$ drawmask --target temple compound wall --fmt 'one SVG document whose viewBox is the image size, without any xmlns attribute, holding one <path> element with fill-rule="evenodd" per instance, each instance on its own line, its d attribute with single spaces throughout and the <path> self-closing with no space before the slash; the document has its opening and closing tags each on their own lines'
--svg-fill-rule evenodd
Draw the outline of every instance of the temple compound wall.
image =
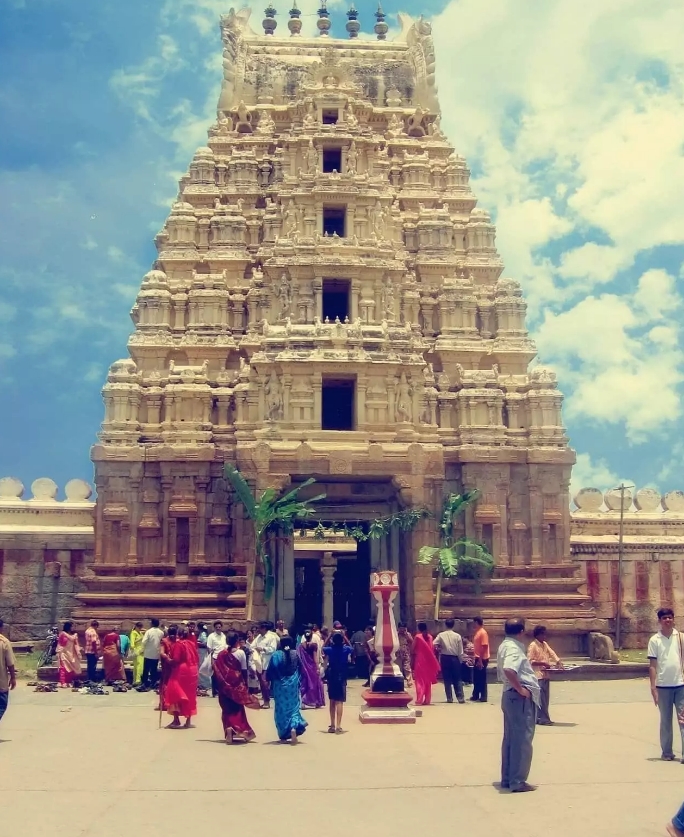
<svg viewBox="0 0 684 837">
<path fill-rule="evenodd" d="M 595 608 L 597 617 L 608 622 L 610 633 L 614 635 L 617 610 L 619 579 L 622 586 L 621 626 L 623 646 L 644 648 L 649 636 L 657 629 L 656 610 L 662 606 L 672 607 L 678 617 L 677 626 L 684 628 L 681 618 L 684 614 L 684 491 L 671 491 L 662 496 L 652 488 L 624 491 L 624 505 L 621 526 L 620 492 L 615 489 L 604 494 L 597 489 L 585 488 L 575 495 L 575 508 L 572 512 L 571 551 L 573 558 L 581 565 L 587 593 Z M 620 532 L 622 528 L 622 562 L 620 562 Z"/>
<path fill-rule="evenodd" d="M 30 499 L 23 499 L 23 487 L 17 479 L 1 478 L 0 483 L 0 611 L 12 640 L 42 637 L 49 626 L 69 617 L 80 604 L 77 596 L 85 591 L 84 578 L 92 577 L 95 507 L 88 484 L 76 479 L 65 485 L 65 499 L 57 500 L 57 485 L 46 477 L 33 482 Z M 642 649 L 651 633 L 657 629 L 656 610 L 661 606 L 672 606 L 678 616 L 684 614 L 684 492 L 674 490 L 662 496 L 651 488 L 626 492 L 622 525 L 622 646 Z M 577 568 L 578 590 L 587 596 L 595 613 L 595 626 L 614 636 L 618 596 L 620 525 L 620 492 L 585 488 L 576 494 L 571 512 L 570 549 Z M 295 538 L 291 558 L 294 569 L 291 577 L 293 589 L 307 583 L 312 606 L 319 608 L 324 624 L 348 615 L 343 590 L 337 589 L 341 581 L 349 579 L 348 567 L 361 558 L 357 543 L 328 532 L 323 543 L 309 536 Z M 374 542 L 367 565 L 381 568 L 391 563 L 386 543 Z M 428 575 L 420 588 L 430 609 L 434 606 L 434 580 Z M 466 580 L 452 586 L 452 596 L 473 594 Z M 504 584 L 504 595 L 514 596 L 522 581 L 515 579 Z M 480 600 L 483 613 L 491 614 L 491 586 Z M 458 619 L 466 618 L 466 611 L 454 603 L 449 611 Z M 524 602 L 510 603 L 511 614 L 524 607 Z M 135 619 L 151 613 L 141 604 Z M 545 621 L 545 614 L 537 613 L 539 621 Z M 288 601 L 280 590 L 281 602 Z"/>
<path fill-rule="evenodd" d="M 52 480 L 45 478 L 34 480 L 30 499 L 23 499 L 24 487 L 19 480 L 7 477 L 0 479 L 0 614 L 13 641 L 44 637 L 48 628 L 69 617 L 77 604 L 76 594 L 84 588 L 82 578 L 93 558 L 94 536 L 94 503 L 90 499 L 93 489 L 82 480 L 72 480 L 64 487 L 65 499 L 57 500 L 58 487 Z"/>
</svg>

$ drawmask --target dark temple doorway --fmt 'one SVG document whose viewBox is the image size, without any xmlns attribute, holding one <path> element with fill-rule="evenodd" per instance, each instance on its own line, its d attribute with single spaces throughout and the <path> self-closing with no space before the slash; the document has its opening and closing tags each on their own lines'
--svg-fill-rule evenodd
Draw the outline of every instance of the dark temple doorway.
<svg viewBox="0 0 684 837">
<path fill-rule="evenodd" d="M 365 628 L 371 618 L 370 585 L 370 541 L 362 541 L 357 544 L 357 553 L 355 558 L 338 560 L 333 585 L 333 609 L 334 619 L 343 623 L 351 632 Z"/>
<path fill-rule="evenodd" d="M 295 621 L 296 629 L 300 630 L 306 624 L 315 623 L 320 626 L 322 622 L 323 605 L 322 580 L 319 560 L 313 559 L 295 560 Z"/>
</svg>

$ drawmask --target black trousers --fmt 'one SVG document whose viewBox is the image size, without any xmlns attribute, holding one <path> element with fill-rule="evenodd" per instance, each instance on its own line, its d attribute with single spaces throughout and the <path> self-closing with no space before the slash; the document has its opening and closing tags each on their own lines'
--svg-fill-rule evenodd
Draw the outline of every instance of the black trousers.
<svg viewBox="0 0 684 837">
<path fill-rule="evenodd" d="M 155 688 L 158 681 L 158 665 L 159 661 L 156 659 L 152 659 L 144 658 L 143 663 L 143 671 L 141 681 L 141 685 L 146 687 L 148 686 Z"/>
<path fill-rule="evenodd" d="M 365 681 L 369 679 L 370 667 L 370 661 L 368 655 L 360 655 L 356 657 L 355 664 L 355 671 L 356 677 Z"/>
<path fill-rule="evenodd" d="M 473 675 L 473 688 L 472 699 L 475 700 L 487 701 L 487 672 L 488 660 L 485 660 L 480 668 L 476 666 L 472 669 Z"/>
<path fill-rule="evenodd" d="M 464 702 L 463 686 L 461 678 L 461 662 L 459 658 L 455 656 L 442 654 L 440 657 L 440 662 L 447 702 L 453 702 L 452 686 L 456 693 L 456 697 L 459 702 Z"/>
<path fill-rule="evenodd" d="M 98 658 L 97 654 L 91 654 L 86 654 L 87 672 L 87 677 L 90 682 L 95 682 L 97 678 L 97 666 Z"/>
</svg>

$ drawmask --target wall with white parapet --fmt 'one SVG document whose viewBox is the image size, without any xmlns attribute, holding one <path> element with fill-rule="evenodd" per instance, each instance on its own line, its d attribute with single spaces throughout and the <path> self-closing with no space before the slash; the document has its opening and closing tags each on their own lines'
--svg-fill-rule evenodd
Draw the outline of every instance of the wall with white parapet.
<svg viewBox="0 0 684 837">
<path fill-rule="evenodd" d="M 92 559 L 94 539 L 92 488 L 84 481 L 72 479 L 64 488 L 65 499 L 58 501 L 58 485 L 44 477 L 33 482 L 29 498 L 19 480 L 7 477 L 0 479 L 0 614 L 12 639 L 41 638 L 49 626 L 69 617 L 81 587 L 80 579 Z M 655 489 L 626 490 L 623 525 L 622 616 L 623 646 L 642 647 L 656 627 L 655 611 L 662 605 L 671 606 L 684 617 L 684 491 L 672 491 L 662 496 Z M 620 499 L 618 490 L 604 493 L 594 487 L 578 491 L 571 514 L 571 554 L 579 564 L 598 617 L 609 620 L 614 632 L 617 600 Z M 684 629 L 684 620 L 677 623 Z"/>
<path fill-rule="evenodd" d="M 81 480 L 71 480 L 64 488 L 65 500 L 57 500 L 58 485 L 46 477 L 32 482 L 30 498 L 25 498 L 25 488 L 17 478 L 0 478 L 0 615 L 5 623 L 4 631 L 13 641 L 44 636 L 48 627 L 68 618 L 76 602 L 75 595 L 81 588 L 80 579 L 92 557 L 94 539 L 92 490 L 89 484 Z"/>
<path fill-rule="evenodd" d="M 622 585 L 622 604 L 621 608 L 623 647 L 645 647 L 650 634 L 657 630 L 656 610 L 662 606 L 673 607 L 678 617 L 678 626 L 684 630 L 684 491 L 672 491 L 663 495 L 651 488 L 643 488 L 633 493 L 630 489 L 624 492 Z M 576 508 L 571 513 L 571 555 L 581 564 L 586 583 L 586 591 L 593 601 L 598 617 L 609 619 L 614 634 L 618 596 L 620 509 L 620 492 L 614 489 L 604 493 L 594 488 L 584 488 L 574 498 Z"/>
</svg>

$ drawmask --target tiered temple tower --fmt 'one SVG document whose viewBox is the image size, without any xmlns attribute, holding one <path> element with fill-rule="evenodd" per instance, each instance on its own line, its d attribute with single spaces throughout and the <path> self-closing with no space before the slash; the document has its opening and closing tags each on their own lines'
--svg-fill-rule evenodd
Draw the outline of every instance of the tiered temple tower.
<svg viewBox="0 0 684 837">
<path fill-rule="evenodd" d="M 319 38 L 301 38 L 297 8 L 291 11 L 288 37 L 274 36 L 275 12 L 267 9 L 263 36 L 253 33 L 246 10 L 223 17 L 224 77 L 216 121 L 180 183 L 179 197 L 157 239 L 158 259 L 144 279 L 131 315 L 136 328 L 129 342 L 130 358 L 113 363 L 104 389 L 105 417 L 93 454 L 97 485 L 96 551 L 80 613 L 114 619 L 153 612 L 244 619 L 265 612 L 250 529 L 223 478 L 224 462 L 234 463 L 258 489 L 294 485 L 313 474 L 329 495 L 321 508 L 322 522 L 365 521 L 415 503 L 439 509 L 445 491 L 479 488 L 483 499 L 465 522 L 467 534 L 487 542 L 497 562 L 496 577 L 479 588 L 466 582 L 447 584 L 442 611 L 464 617 L 481 611 L 492 623 L 520 610 L 564 633 L 579 636 L 591 620 L 569 557 L 569 478 L 574 457 L 563 429 L 556 375 L 540 366 L 527 370 L 536 350 L 525 329 L 525 304 L 519 283 L 503 275 L 492 222 L 469 188 L 469 169 L 442 133 L 435 83 L 435 60 L 430 24 L 401 16 L 402 35 L 388 43 L 380 11 L 374 40 L 358 40 L 356 13 L 349 12 L 349 40 L 332 40 L 325 4 L 319 13 Z M 427 522 L 408 534 L 396 532 L 344 559 L 324 556 L 314 567 L 290 542 L 278 546 L 278 592 L 272 606 L 285 619 L 315 616 L 317 585 L 335 598 L 335 618 L 361 620 L 368 598 L 369 568 L 397 568 L 402 586 L 402 611 L 407 618 L 430 617 L 433 599 L 431 570 L 414 562 L 420 544 L 435 543 L 435 528 Z"/>
</svg>

